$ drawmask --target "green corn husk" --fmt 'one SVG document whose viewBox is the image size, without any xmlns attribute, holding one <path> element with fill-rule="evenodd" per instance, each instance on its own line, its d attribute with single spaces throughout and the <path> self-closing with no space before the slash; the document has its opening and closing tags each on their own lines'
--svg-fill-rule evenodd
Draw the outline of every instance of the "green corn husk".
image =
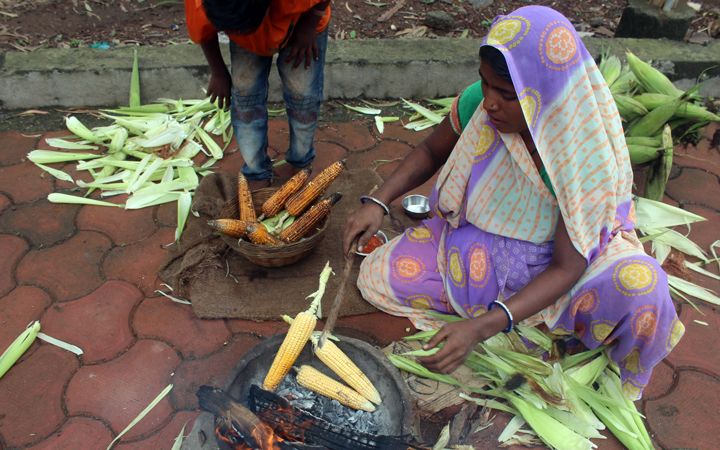
<svg viewBox="0 0 720 450">
<path fill-rule="evenodd" d="M 661 72 L 639 58 L 631 52 L 627 52 L 626 57 L 630 68 L 639 82 L 648 92 L 659 93 L 675 97 L 681 96 L 684 92 L 674 86 L 672 82 Z"/>
<path fill-rule="evenodd" d="M 645 106 L 631 97 L 620 94 L 613 94 L 614 99 L 619 112 L 622 118 L 627 121 L 646 115 L 649 111 Z"/>
<path fill-rule="evenodd" d="M 709 111 L 704 107 L 688 102 L 682 102 L 678 107 L 675 113 L 675 117 L 681 118 L 692 119 L 696 121 L 720 121 L 720 116 Z M 673 101 L 674 97 L 669 95 L 654 93 L 643 93 L 633 97 L 636 101 L 644 106 L 649 110 L 651 110 Z"/>
<path fill-rule="evenodd" d="M 663 128 L 663 127 L 673 116 L 681 103 L 681 100 L 675 99 L 673 101 L 658 107 L 651 111 L 630 127 L 626 132 L 627 136 L 635 137 L 640 136 L 650 136 L 654 135 Z"/>
<path fill-rule="evenodd" d="M 52 203 L 80 204 L 89 205 L 101 206 L 118 207 L 123 207 L 123 205 L 82 197 L 59 193 L 52 193 L 47 196 L 47 200 Z"/>
<path fill-rule="evenodd" d="M 656 161 L 652 166 L 650 171 L 646 179 L 646 183 L 644 195 L 647 198 L 652 200 L 661 201 L 664 195 L 666 185 L 672 168 L 673 152 L 673 143 L 670 125 L 665 125 L 662 136 L 663 146 L 664 147 L 663 156 Z"/>
<path fill-rule="evenodd" d="M 133 49 L 133 62 L 129 95 L 129 108 L 136 108 L 140 107 L 141 103 L 140 96 L 140 82 L 139 78 L 138 57 L 137 49 Z"/>
<path fill-rule="evenodd" d="M 84 143 L 86 141 L 68 141 L 64 139 L 58 138 L 46 138 L 45 141 L 47 144 L 53 147 L 68 150 L 96 150 L 99 148 L 95 145 L 91 145 Z"/>
<path fill-rule="evenodd" d="M 707 219 L 691 212 L 662 202 L 652 200 L 641 197 L 635 197 L 635 207 L 637 220 L 636 225 L 637 228 L 653 228 L 653 229 L 683 225 L 687 225 L 695 222 L 708 220 Z"/>
<path fill-rule="evenodd" d="M 412 360 L 402 356 L 393 354 L 386 355 L 393 365 L 399 369 L 416 375 L 421 377 L 430 379 L 454 386 L 461 386 L 458 380 L 451 376 L 442 374 L 435 373 L 430 371 L 420 364 Z"/>
<path fill-rule="evenodd" d="M 625 139 L 627 145 L 637 145 L 651 147 L 658 149 L 662 146 L 662 136 L 648 137 L 640 136 L 642 137 L 626 137 Z"/>
<path fill-rule="evenodd" d="M 99 141 L 98 137 L 83 124 L 76 116 L 70 116 L 66 118 L 66 125 L 67 129 L 77 136 L 86 141 L 90 142 L 95 143 Z"/>
<path fill-rule="evenodd" d="M 620 76 L 622 71 L 622 66 L 620 61 L 618 57 L 614 55 L 609 55 L 606 51 L 602 56 L 600 63 L 598 66 L 608 86 L 612 86 Z"/>
<path fill-rule="evenodd" d="M 651 147 L 643 145 L 631 144 L 627 144 L 627 146 L 630 158 L 632 164 L 643 164 L 654 160 L 658 158 L 660 155 L 661 148 L 657 147 Z"/>
<path fill-rule="evenodd" d="M 40 330 L 40 321 L 34 321 L 14 340 L 0 356 L 0 380 L 15 363 L 25 352 L 32 344 L 36 338 Z"/>
<path fill-rule="evenodd" d="M 30 161 L 37 164 L 47 164 L 94 159 L 100 158 L 101 155 L 86 153 L 79 153 L 63 152 L 48 150 L 34 150 L 29 152 L 27 156 Z"/>
</svg>

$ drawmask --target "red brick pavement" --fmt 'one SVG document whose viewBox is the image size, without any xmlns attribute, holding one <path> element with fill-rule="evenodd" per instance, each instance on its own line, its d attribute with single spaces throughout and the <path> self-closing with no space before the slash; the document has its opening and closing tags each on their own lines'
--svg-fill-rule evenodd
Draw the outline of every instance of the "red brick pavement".
<svg viewBox="0 0 720 450">
<path fill-rule="evenodd" d="M 163 246 L 174 239 L 175 205 L 164 205 L 139 211 L 49 204 L 44 197 L 53 190 L 67 188 L 22 158 L 28 150 L 45 145 L 40 139 L 9 132 L 0 134 L 0 266 L 0 349 L 4 348 L 31 320 L 40 320 L 46 333 L 80 346 L 86 352 L 80 357 L 38 341 L 0 381 L 0 448 L 65 449 L 70 450 L 103 448 L 169 383 L 174 383 L 174 390 L 116 446 L 123 449 L 167 449 L 183 425 L 189 430 L 198 412 L 194 392 L 201 383 L 221 384 L 237 360 L 261 339 L 285 330 L 284 323 L 237 320 L 197 320 L 190 308 L 156 296 L 156 270 L 166 254 Z M 720 316 L 716 308 L 703 304 L 698 311 L 683 303 L 680 315 L 688 330 L 676 351 L 657 368 L 640 406 L 644 409 L 651 433 L 659 447 L 716 448 L 717 413 L 720 409 L 720 361 L 715 350 L 720 334 Z M 394 160 L 408 153 L 428 132 L 415 133 L 390 123 L 382 136 L 366 121 L 321 124 L 317 137 L 318 158 L 315 165 L 318 170 L 339 158 L 348 158 L 349 166 L 372 166 L 385 178 L 398 165 Z M 709 143 L 718 126 L 710 126 L 696 148 L 678 149 L 678 176 L 668 185 L 668 199 L 709 218 L 709 222 L 693 227 L 691 237 L 706 247 L 717 239 L 720 226 L 719 151 Z M 337 329 L 381 346 L 408 333 L 409 321 L 375 313 L 340 319 Z M 288 132 L 284 119 L 272 120 L 269 139 L 273 155 L 281 154 L 287 146 Z M 220 163 L 220 170 L 236 171 L 242 163 L 239 153 L 233 153 Z M 614 438 L 598 443 L 601 449 L 619 448 Z M 720 283 L 697 278 L 708 286 L 720 287 Z M 428 191 L 430 182 L 418 190 Z"/>
</svg>

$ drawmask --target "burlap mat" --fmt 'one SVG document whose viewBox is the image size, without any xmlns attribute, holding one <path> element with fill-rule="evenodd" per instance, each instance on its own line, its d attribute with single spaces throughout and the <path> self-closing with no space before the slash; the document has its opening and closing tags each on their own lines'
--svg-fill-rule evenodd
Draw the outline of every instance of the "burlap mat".
<svg viewBox="0 0 720 450">
<path fill-rule="evenodd" d="M 195 314 L 202 318 L 237 318 L 258 320 L 277 319 L 283 314 L 293 315 L 307 308 L 309 302 L 304 298 L 317 289 L 319 275 L 327 260 L 337 274 L 341 274 L 344 264 L 341 245 L 343 228 L 347 215 L 358 206 L 358 198 L 382 182 L 371 169 L 346 170 L 333 184 L 327 192 L 341 192 L 344 198 L 333 208 L 325 237 L 308 257 L 292 265 L 279 268 L 265 268 L 252 264 L 229 248 L 206 224 L 207 220 L 218 217 L 223 206 L 236 195 L 236 177 L 223 174 L 214 174 L 203 178 L 195 193 L 192 208 L 199 216 L 190 215 L 180 242 L 171 252 L 159 275 L 162 280 L 174 288 L 174 293 L 190 300 Z M 339 316 L 357 315 L 377 310 L 362 299 L 356 285 L 360 261 L 358 256 L 346 288 L 346 295 Z M 338 275 L 330 278 L 325 295 L 323 314 L 327 312 L 337 290 Z"/>
</svg>

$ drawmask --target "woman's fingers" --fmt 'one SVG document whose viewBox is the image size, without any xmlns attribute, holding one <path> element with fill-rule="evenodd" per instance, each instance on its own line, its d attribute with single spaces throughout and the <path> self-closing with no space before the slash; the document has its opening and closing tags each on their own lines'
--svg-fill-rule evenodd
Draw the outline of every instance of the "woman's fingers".
<svg viewBox="0 0 720 450">
<path fill-rule="evenodd" d="M 447 326 L 443 326 L 423 347 L 425 349 L 430 349 L 435 347 L 444 340 L 449 334 L 449 330 Z"/>
</svg>

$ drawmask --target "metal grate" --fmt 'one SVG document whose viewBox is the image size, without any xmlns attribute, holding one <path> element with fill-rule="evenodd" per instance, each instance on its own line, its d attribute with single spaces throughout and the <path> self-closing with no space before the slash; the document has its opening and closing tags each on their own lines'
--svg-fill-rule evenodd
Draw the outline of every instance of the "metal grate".
<svg viewBox="0 0 720 450">
<path fill-rule="evenodd" d="M 293 406 L 285 399 L 273 393 L 262 389 L 256 385 L 252 385 L 249 393 L 248 406 L 259 418 L 271 426 L 275 432 L 289 440 L 302 442 L 312 445 L 318 445 L 337 450 L 406 450 L 419 448 L 407 443 L 408 436 L 391 436 L 373 435 L 356 431 L 350 428 L 334 424 Z"/>
</svg>

